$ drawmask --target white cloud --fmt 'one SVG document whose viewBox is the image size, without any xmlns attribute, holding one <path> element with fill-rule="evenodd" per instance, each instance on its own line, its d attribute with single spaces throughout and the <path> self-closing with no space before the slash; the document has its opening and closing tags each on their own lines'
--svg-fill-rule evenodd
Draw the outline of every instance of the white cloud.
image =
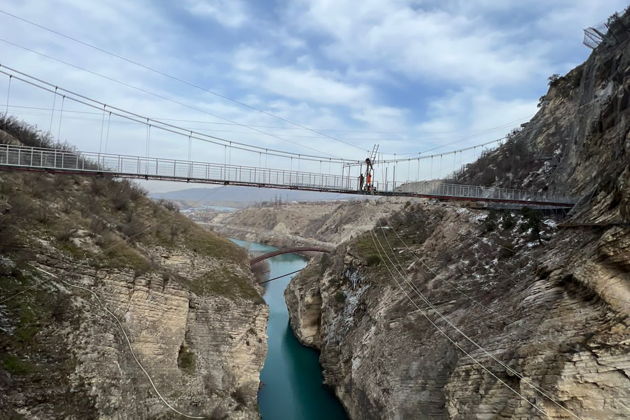
<svg viewBox="0 0 630 420">
<path fill-rule="evenodd" d="M 464 146 L 477 144 L 483 141 L 501 138 L 512 129 L 529 120 L 537 110 L 537 101 L 518 99 L 500 99 L 486 91 L 471 88 L 460 91 L 450 92 L 438 100 L 432 102 L 427 113 L 427 118 L 421 123 L 416 125 L 415 129 L 418 137 L 432 147 L 441 143 L 454 143 Z"/>
<path fill-rule="evenodd" d="M 569 39 L 576 40 L 582 40 L 582 30 L 587 27 L 594 26 L 607 21 L 608 17 L 615 11 L 622 12 L 624 8 L 628 7 L 628 2 L 625 0 L 609 0 L 600 2 L 587 0 L 560 1 L 555 7 L 544 14 L 534 23 L 537 30 L 542 31 L 559 39 L 565 40 Z"/>
<path fill-rule="evenodd" d="M 245 46 L 236 50 L 233 54 L 228 56 L 227 59 L 236 69 L 244 71 L 253 71 L 258 69 L 263 66 L 265 60 L 271 57 L 271 53 L 268 49 L 262 48 L 256 48 L 252 46 Z"/>
<path fill-rule="evenodd" d="M 371 101 L 372 93 L 370 86 L 359 83 L 348 82 L 334 72 L 317 70 L 311 67 L 312 63 L 308 56 L 298 56 L 295 61 L 301 66 L 277 66 L 270 62 L 274 57 L 268 49 L 262 48 L 243 47 L 235 52 L 232 60 L 236 68 L 241 71 L 239 75 L 240 80 L 259 90 L 261 89 L 270 93 L 295 100 L 299 102 L 303 101 L 321 104 L 342 105 L 349 107 L 363 106 Z"/>
<path fill-rule="evenodd" d="M 529 49 L 526 55 L 522 45 L 516 45 L 502 32 L 495 30 L 476 18 L 438 9 L 424 10 L 415 7 L 412 1 L 371 0 L 358 3 L 351 0 L 316 0 L 303 2 L 291 10 L 296 27 L 303 27 L 329 36 L 331 40 L 325 48 L 328 55 L 336 60 L 357 65 L 383 67 L 402 74 L 411 79 L 428 78 L 466 84 L 482 84 L 490 85 L 516 83 L 530 77 L 532 73 L 547 72 L 547 68 L 536 51 Z"/>
<path fill-rule="evenodd" d="M 370 90 L 367 86 L 359 85 L 352 85 L 341 82 L 314 70 L 304 70 L 286 67 L 266 69 L 264 73 L 264 84 L 262 88 L 273 93 L 301 101 L 310 101 L 319 103 L 343 105 L 352 107 L 356 105 L 360 106 L 370 100 Z"/>
<path fill-rule="evenodd" d="M 185 0 L 183 3 L 184 7 L 193 15 L 201 17 L 210 17 L 222 25 L 232 28 L 238 28 L 248 21 L 249 17 L 245 3 L 241 0 Z"/>
<path fill-rule="evenodd" d="M 369 0 L 358 2 L 351 0 L 303 0 L 293 4 L 288 15 L 296 30 L 326 36 L 328 40 L 323 49 L 333 60 L 364 68 L 385 68 L 413 80 L 428 80 L 434 83 L 441 81 L 468 86 L 507 86 L 530 81 L 535 77 L 539 79 L 554 72 L 553 53 L 566 51 L 566 44 L 570 42 L 579 49 L 582 28 L 606 18 L 613 11 L 626 7 L 623 0 L 592 1 L 588 0 L 554 2 L 552 7 L 548 1 L 538 0 L 521 3 L 485 0 L 465 1 L 419 2 L 412 0 Z M 511 26 L 502 25 L 507 15 L 512 19 L 534 13 Z"/>
<path fill-rule="evenodd" d="M 352 115 L 355 120 L 364 122 L 368 126 L 376 130 L 382 131 L 396 129 L 407 125 L 405 119 L 406 113 L 403 109 L 386 106 L 369 106 L 354 112 Z"/>
</svg>

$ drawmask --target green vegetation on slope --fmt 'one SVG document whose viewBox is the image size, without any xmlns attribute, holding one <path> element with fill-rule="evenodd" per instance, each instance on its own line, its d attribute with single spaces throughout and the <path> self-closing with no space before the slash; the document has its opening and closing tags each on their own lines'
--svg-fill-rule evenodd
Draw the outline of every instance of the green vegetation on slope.
<svg viewBox="0 0 630 420">
<path fill-rule="evenodd" d="M 260 304 L 264 303 L 264 301 L 247 276 L 235 272 L 230 268 L 225 266 L 221 266 L 217 269 L 192 279 L 184 279 L 183 281 L 191 291 L 200 296 L 215 295 L 221 296 L 233 299 L 238 298 L 244 298 Z"/>
</svg>

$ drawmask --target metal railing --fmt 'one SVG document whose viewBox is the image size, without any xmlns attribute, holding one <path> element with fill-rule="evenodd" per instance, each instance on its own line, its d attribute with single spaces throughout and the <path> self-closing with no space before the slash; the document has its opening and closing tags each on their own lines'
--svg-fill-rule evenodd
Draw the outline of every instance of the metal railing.
<svg viewBox="0 0 630 420">
<path fill-rule="evenodd" d="M 517 189 L 494 187 L 487 187 L 470 185 L 447 183 L 440 180 L 409 182 L 396 187 L 396 191 L 431 196 L 452 197 L 493 200 L 527 202 L 540 202 L 573 204 L 576 200 L 568 196 L 556 194 L 549 194 Z"/>
<path fill-rule="evenodd" d="M 41 148 L 0 144 L 0 166 L 42 170 L 52 170 L 74 173 L 105 173 L 117 176 L 141 178 L 258 186 L 353 193 L 359 192 L 358 178 L 351 176 L 224 164 L 115 154 L 72 151 L 65 151 L 52 148 Z M 410 182 L 397 186 L 394 182 L 375 183 L 375 194 L 410 196 L 416 195 L 428 197 L 480 200 L 563 204 L 572 205 L 576 200 L 565 196 L 544 194 L 522 190 L 447 183 L 437 180 Z"/>
<path fill-rule="evenodd" d="M 115 154 L 72 151 L 0 144 L 0 165 L 26 168 L 56 170 L 71 172 L 108 173 L 114 175 L 153 178 L 167 178 L 184 180 L 242 184 L 299 187 L 307 189 L 323 189 L 344 191 L 358 189 L 358 181 L 349 176 L 267 168 L 170 159 Z"/>
</svg>

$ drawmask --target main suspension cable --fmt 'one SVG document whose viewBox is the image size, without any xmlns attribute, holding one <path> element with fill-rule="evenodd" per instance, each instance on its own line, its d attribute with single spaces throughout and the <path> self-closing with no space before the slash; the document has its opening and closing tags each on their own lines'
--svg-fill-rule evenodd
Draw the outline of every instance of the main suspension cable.
<svg viewBox="0 0 630 420">
<path fill-rule="evenodd" d="M 57 86 L 4 65 L 0 63 L 0 68 L 4 68 L 21 75 L 25 77 L 17 76 L 0 69 L 1 73 L 43 90 L 61 95 L 58 91 L 62 91 L 66 93 L 66 98 L 80 104 L 102 111 L 105 106 L 111 114 L 137 123 L 145 125 L 149 122 L 155 127 L 171 133 L 187 137 L 190 132 L 195 133 L 192 138 L 203 141 L 222 146 L 228 144 L 230 148 L 256 153 L 261 150 L 271 155 L 284 158 L 296 157 L 303 160 L 318 161 L 333 161 L 337 163 L 346 162 L 356 162 L 356 161 L 339 158 L 287 152 L 281 150 L 252 145 L 222 138 L 176 126 L 117 107 L 109 105 L 69 90 Z M 38 82 L 37 83 L 27 79 L 29 78 Z"/>
<path fill-rule="evenodd" d="M 102 74 L 51 56 L 4 39 L 0 38 L 0 42 L 28 51 L 32 53 L 88 73 L 105 79 L 121 85 L 161 99 L 193 110 L 202 113 L 212 116 L 259 133 L 268 136 L 275 138 L 281 141 L 299 145 L 304 148 L 329 155 L 331 158 L 342 161 L 351 161 L 349 160 L 335 157 L 327 153 L 311 147 L 303 145 L 294 141 L 258 129 L 251 126 L 234 121 L 200 108 L 192 106 L 177 100 L 148 90 Z M 26 74 L 10 68 L 5 65 L 1 66 L 21 74 L 26 75 Z M 43 83 L 51 84 L 30 76 L 28 76 Z M 171 125 L 166 123 L 162 122 L 162 124 Z M 259 146 L 251 146 L 254 147 L 261 147 Z"/>
</svg>

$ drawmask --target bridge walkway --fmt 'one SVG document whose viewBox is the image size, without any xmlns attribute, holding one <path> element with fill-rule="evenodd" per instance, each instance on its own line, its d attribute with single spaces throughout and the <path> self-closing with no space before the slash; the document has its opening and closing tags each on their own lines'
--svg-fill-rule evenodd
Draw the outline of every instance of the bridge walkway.
<svg viewBox="0 0 630 420">
<path fill-rule="evenodd" d="M 59 150 L 54 148 L 42 148 L 4 144 L 0 144 L 0 169 L 13 170 L 42 171 L 55 173 L 89 175 L 108 175 L 113 177 L 244 186 L 353 194 L 369 194 L 381 196 L 392 196 L 430 198 L 441 200 L 480 201 L 518 204 L 525 207 L 550 206 L 571 208 L 576 200 L 562 196 L 537 193 L 523 190 L 455 184 L 440 181 L 416 182 L 413 189 L 405 190 L 404 185 L 397 187 L 389 183 L 382 185 L 376 184 L 376 190 L 369 193 L 359 190 L 358 180 L 348 175 L 343 175 L 214 163 L 128 155 Z"/>
</svg>

